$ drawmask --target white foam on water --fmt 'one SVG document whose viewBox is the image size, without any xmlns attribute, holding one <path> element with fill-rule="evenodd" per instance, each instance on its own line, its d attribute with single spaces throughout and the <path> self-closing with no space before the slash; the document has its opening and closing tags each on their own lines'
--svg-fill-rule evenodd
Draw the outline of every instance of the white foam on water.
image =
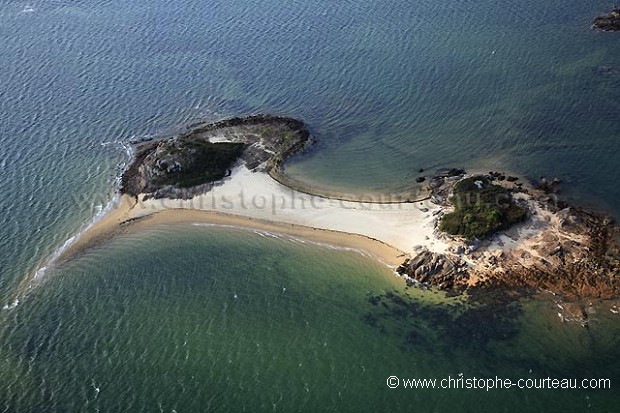
<svg viewBox="0 0 620 413">
<path fill-rule="evenodd" d="M 349 252 L 358 254 L 366 258 L 372 259 L 381 263 L 400 277 L 400 275 L 395 271 L 396 267 L 386 262 L 375 255 L 365 250 L 351 247 L 338 246 L 333 244 L 308 240 L 287 234 L 262 230 L 247 228 L 247 227 L 232 225 L 208 223 L 198 223 L 196 222 L 191 225 L 198 227 L 211 227 L 226 228 L 251 232 L 264 238 L 269 237 L 277 239 L 284 240 L 294 243 L 298 243 L 308 245 L 312 245 L 340 252 Z"/>
<path fill-rule="evenodd" d="M 119 195 L 115 195 L 113 199 L 108 202 L 104 208 L 102 205 L 95 205 L 95 215 L 92 220 L 85 225 L 76 233 L 68 238 L 60 247 L 55 250 L 50 257 L 46 260 L 44 264 L 37 269 L 34 274 L 34 281 L 41 281 L 49 268 L 53 266 L 61 255 L 70 248 L 81 235 L 87 231 L 94 225 L 119 203 L 120 199 Z"/>
<path fill-rule="evenodd" d="M 196 222 L 191 225 L 198 227 L 213 227 L 233 229 L 251 232 L 264 238 L 267 237 L 278 239 L 281 239 L 288 236 L 285 234 L 257 229 L 249 228 L 241 226 L 233 225 L 222 224 L 206 223 L 196 223 Z"/>
<path fill-rule="evenodd" d="M 254 230 L 253 232 L 264 237 L 269 237 L 277 239 L 279 239 L 285 235 L 283 234 L 266 231 L 260 230 Z"/>
<path fill-rule="evenodd" d="M 224 224 L 204 223 L 194 223 L 191 225 L 199 227 L 212 227 L 227 228 L 232 229 L 245 230 L 247 231 L 248 229 L 241 226 L 229 225 Z"/>
<path fill-rule="evenodd" d="M 124 141 L 120 141 L 120 143 L 122 147 L 125 151 L 127 156 L 129 159 L 133 158 L 134 152 L 135 152 L 133 146 Z"/>
<path fill-rule="evenodd" d="M 135 152 L 134 147 L 128 142 L 132 139 L 134 139 L 135 135 L 133 135 L 127 140 L 118 140 L 103 142 L 99 144 L 103 147 L 116 146 L 122 149 L 125 154 L 125 160 L 119 162 L 117 166 L 118 170 L 114 178 L 114 187 L 116 190 L 120 189 L 122 179 L 122 175 L 126 169 L 129 162 L 133 159 Z"/>
<path fill-rule="evenodd" d="M 8 304 L 4 305 L 2 309 L 4 310 L 8 310 L 8 311 L 12 310 L 18 306 L 20 302 L 18 298 L 17 298 L 10 304 Z"/>
</svg>

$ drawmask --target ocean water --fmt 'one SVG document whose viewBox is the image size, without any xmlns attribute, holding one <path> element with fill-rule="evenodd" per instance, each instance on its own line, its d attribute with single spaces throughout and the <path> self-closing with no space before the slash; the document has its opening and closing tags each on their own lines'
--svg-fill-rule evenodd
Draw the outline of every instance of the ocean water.
<svg viewBox="0 0 620 413">
<path fill-rule="evenodd" d="M 390 270 L 355 252 L 342 251 L 281 236 L 224 228 L 185 225 L 181 227 L 161 227 L 138 234 L 122 236 L 64 266 L 51 270 L 48 281 L 15 310 L 2 315 L 0 390 L 1 408 L 11 411 L 167 411 L 381 411 L 387 409 L 398 411 L 560 411 L 564 412 L 613 411 L 618 401 L 615 390 L 434 390 L 388 389 L 386 379 L 391 376 L 419 378 L 465 377 L 540 378 L 599 378 L 620 379 L 620 368 L 601 355 L 617 352 L 617 318 L 602 314 L 593 318 L 591 331 L 574 324 L 559 324 L 552 303 L 531 301 L 520 310 L 503 311 L 504 316 L 468 308 L 458 299 L 446 299 L 437 294 L 406 288 Z M 371 297 L 383 297 L 374 305 Z"/>
<path fill-rule="evenodd" d="M 338 189 L 391 192 L 406 188 L 422 168 L 429 170 L 446 166 L 508 170 L 531 177 L 558 176 L 565 182 L 564 195 L 575 202 L 604 209 L 619 218 L 620 55 L 617 34 L 593 32 L 588 28 L 593 17 L 611 6 L 605 1 L 526 2 L 491 1 L 429 2 L 227 1 L 7 0 L 0 4 L 0 184 L 0 307 L 13 304 L 21 283 L 106 207 L 113 196 L 116 176 L 129 159 L 126 143 L 133 137 L 167 132 L 192 121 L 261 112 L 275 113 L 304 119 L 319 140 L 317 147 L 288 164 L 289 174 L 306 181 Z M 384 376 L 457 373 L 517 376 L 524 374 L 547 374 L 617 378 L 618 332 L 613 314 L 605 314 L 589 332 L 560 324 L 549 302 L 527 302 L 511 324 L 500 323 L 473 338 L 446 322 L 450 318 L 438 307 L 401 317 L 379 314 L 367 295 L 403 288 L 386 270 L 356 254 L 266 238 L 246 232 L 169 229 L 118 239 L 63 267 L 48 266 L 41 283 L 16 309 L 1 311 L 0 409 L 15 411 L 162 411 L 242 410 L 366 410 L 384 408 L 430 411 L 485 410 L 492 411 L 610 411 L 619 398 L 612 392 L 425 392 L 387 391 Z M 437 295 L 428 292 L 411 298 L 414 303 L 433 301 Z M 284 281 L 294 298 L 278 300 Z M 306 316 L 314 327 L 304 330 Z M 453 311 L 466 311 L 453 302 Z"/>
</svg>

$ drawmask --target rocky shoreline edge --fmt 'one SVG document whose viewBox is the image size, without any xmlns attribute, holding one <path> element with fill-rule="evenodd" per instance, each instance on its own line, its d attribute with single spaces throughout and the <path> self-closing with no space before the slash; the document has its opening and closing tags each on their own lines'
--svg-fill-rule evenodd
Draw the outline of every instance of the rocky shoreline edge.
<svg viewBox="0 0 620 413">
<path fill-rule="evenodd" d="M 620 7 L 615 6 L 612 11 L 604 15 L 596 17 L 593 23 L 593 28 L 602 31 L 611 32 L 620 31 Z"/>
<path fill-rule="evenodd" d="M 560 296 L 563 300 L 574 301 L 585 299 L 613 299 L 620 296 L 620 249 L 618 243 L 619 230 L 611 217 L 605 214 L 570 205 L 560 200 L 557 194 L 559 180 L 548 181 L 543 179 L 533 184 L 523 182 L 518 178 L 496 172 L 468 175 L 462 170 L 450 176 L 439 176 L 431 179 L 431 201 L 443 207 L 435 219 L 435 235 L 450 242 L 452 248 L 447 253 L 437 253 L 423 247 L 415 247 L 415 253 L 398 268 L 397 272 L 406 278 L 409 285 L 423 288 L 431 286 L 454 293 L 483 294 L 493 290 L 509 291 L 518 295 L 528 295 L 544 291 Z M 518 205 L 528 212 L 524 221 L 497 232 L 485 239 L 468 239 L 447 234 L 439 229 L 442 217 L 454 209 L 454 199 L 451 195 L 457 183 L 471 176 L 478 180 L 486 179 L 507 189 Z"/>
<path fill-rule="evenodd" d="M 283 175 L 283 162 L 312 143 L 310 133 L 303 122 L 291 118 L 266 115 L 253 115 L 245 117 L 237 117 L 211 123 L 197 123 L 189 126 L 187 131 L 175 136 L 160 140 L 151 139 L 134 143 L 136 149 L 134 159 L 121 176 L 120 193 L 135 196 L 139 194 L 148 194 L 152 198 L 188 199 L 208 191 L 218 181 L 229 174 L 232 167 L 240 160 L 244 162 L 250 170 L 268 171 L 273 177 Z M 191 181 L 186 185 L 180 182 L 188 177 L 183 174 L 192 168 L 196 169 L 196 175 L 208 175 L 209 178 L 197 183 Z M 214 170 L 207 171 L 196 168 L 193 161 L 200 155 L 204 155 L 199 161 L 204 164 L 220 161 Z M 223 146 L 238 144 L 238 150 L 234 150 L 229 156 L 222 151 L 229 149 Z M 203 143 L 208 143 L 207 147 L 198 146 Z"/>
</svg>

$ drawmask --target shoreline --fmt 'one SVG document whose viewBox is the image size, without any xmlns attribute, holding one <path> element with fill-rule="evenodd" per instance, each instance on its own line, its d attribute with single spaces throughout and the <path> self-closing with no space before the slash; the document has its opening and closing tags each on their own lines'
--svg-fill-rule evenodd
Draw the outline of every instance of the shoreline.
<svg viewBox="0 0 620 413">
<path fill-rule="evenodd" d="M 178 199 L 154 199 L 141 194 L 136 197 L 125 194 L 117 197 L 109 210 L 83 232 L 65 249 L 45 265 L 59 265 L 71 260 L 119 235 L 167 225 L 179 225 L 206 224 L 240 229 L 261 231 L 300 238 L 309 242 L 351 250 L 385 265 L 409 283 L 441 288 L 441 283 L 419 280 L 411 273 L 403 277 L 403 266 L 425 253 L 430 253 L 432 260 L 427 262 L 429 271 L 444 257 L 468 262 L 471 276 L 467 283 L 470 287 L 492 286 L 497 278 L 489 276 L 496 271 L 486 263 L 491 259 L 498 264 L 499 256 L 516 263 L 523 260 L 509 257 L 524 251 L 540 257 L 537 245 L 550 243 L 539 238 L 550 231 L 556 234 L 562 225 L 558 215 L 537 205 L 534 218 L 484 242 L 479 251 L 457 252 L 462 241 L 443 235 L 437 228 L 439 218 L 447 209 L 430 201 L 398 204 L 384 204 L 352 202 L 312 196 L 284 186 L 275 180 L 267 172 L 252 172 L 240 164 L 229 176 L 212 187 L 210 191 L 188 200 Z M 39 278 L 38 270 L 29 275 L 17 289 L 17 298 L 10 308 L 16 306 L 37 283 L 46 281 L 44 277 Z M 530 199 L 530 204 L 539 202 L 535 197 Z M 301 209 L 295 201 L 306 206 Z M 578 236 L 571 241 L 581 242 Z M 562 290 L 555 290 L 559 294 L 564 295 Z"/>
<path fill-rule="evenodd" d="M 422 202 L 430 199 L 431 194 L 426 185 L 419 185 L 413 188 L 409 191 L 402 191 L 391 194 L 387 194 L 377 193 L 373 195 L 363 194 L 347 193 L 313 185 L 289 176 L 280 169 L 272 169 L 268 171 L 272 179 L 284 186 L 308 195 L 329 199 L 351 202 L 358 202 L 382 204 L 396 204 Z"/>
<path fill-rule="evenodd" d="M 441 209 L 427 201 L 412 203 L 397 203 L 357 202 L 312 195 L 284 186 L 267 173 L 249 171 L 244 165 L 240 165 L 226 178 L 205 193 L 187 200 L 164 198 L 158 199 L 148 198 L 141 194 L 135 197 L 125 194 L 121 195 L 110 211 L 85 231 L 65 250 L 57 258 L 56 263 L 65 262 L 119 234 L 131 232 L 159 225 L 174 224 L 208 223 L 274 232 L 332 245 L 364 251 L 395 270 L 410 255 L 414 247 L 421 244 L 439 251 L 444 251 L 448 246 L 433 236 L 435 230 L 433 213 Z"/>
<path fill-rule="evenodd" d="M 291 155 L 304 149 L 311 141 L 309 132 L 303 123 L 294 119 L 257 115 L 207 124 L 165 141 L 150 142 L 140 146 L 122 176 L 122 185 L 111 209 L 81 233 L 65 248 L 58 249 L 45 265 L 65 262 L 119 234 L 167 224 L 209 224 L 264 231 L 301 238 L 313 242 L 351 249 L 369 255 L 392 269 L 410 284 L 460 291 L 476 287 L 498 285 L 510 288 L 542 288 L 575 295 L 610 296 L 616 294 L 617 288 L 612 281 L 590 274 L 609 273 L 618 265 L 608 244 L 610 223 L 602 218 L 559 201 L 555 195 L 557 182 L 543 180 L 537 188 L 519 177 L 497 172 L 470 175 L 458 168 L 439 169 L 423 187 L 424 199 L 402 199 L 402 195 L 358 194 L 351 200 L 348 194 L 313 193 L 312 186 L 285 175 L 283 164 Z M 486 208 L 496 214 L 489 218 L 468 206 L 467 214 L 478 217 L 480 221 L 450 223 L 455 229 L 441 229 L 449 213 L 454 218 L 456 184 L 471 179 L 466 195 L 479 201 L 473 207 Z M 500 208 L 500 195 L 511 199 L 510 212 L 519 211 L 522 222 L 494 230 L 492 238 L 474 231 L 459 232 L 464 225 L 483 226 L 506 215 Z M 27 277 L 17 290 L 22 295 L 44 278 L 38 269 Z M 211 159 L 218 168 L 201 170 Z M 195 179 L 213 177 L 206 184 Z"/>
<path fill-rule="evenodd" d="M 405 257 L 406 253 L 382 241 L 361 235 L 300 225 L 275 222 L 212 211 L 184 209 L 170 209 L 160 211 L 131 220 L 122 222 L 118 232 L 106 232 L 111 228 L 107 225 L 97 229 L 107 239 L 106 234 L 114 236 L 121 232 L 126 234 L 166 225 L 179 225 L 208 224 L 226 228 L 226 227 L 269 232 L 290 236 L 299 237 L 310 242 L 321 243 L 342 248 L 347 248 L 364 252 L 393 269 L 397 267 Z"/>
<path fill-rule="evenodd" d="M 65 262 L 119 234 L 152 225 L 171 223 L 208 223 L 271 231 L 341 247 L 364 251 L 394 270 L 421 244 L 438 252 L 445 251 L 447 245 L 434 236 L 436 221 L 431 213 L 438 212 L 439 207 L 430 203 L 425 185 L 411 185 L 411 189 L 394 194 L 352 194 L 322 189 L 287 176 L 283 165 L 291 156 L 304 150 L 314 141 L 303 122 L 295 119 L 268 115 L 252 115 L 207 123 L 193 124 L 180 134 L 163 139 L 140 139 L 133 142 L 132 158 L 118 179 L 118 193 L 111 202 L 111 208 L 85 228 L 74 235 L 36 268 L 27 275 L 17 288 L 18 297 L 23 296 L 36 284 L 44 281 L 47 267 Z M 222 178 L 188 187 L 178 184 L 170 185 L 165 179 L 181 170 L 185 175 L 194 173 L 196 153 L 216 159 L 226 155 L 221 151 L 207 154 L 214 143 L 243 144 L 244 150 Z"/>
</svg>

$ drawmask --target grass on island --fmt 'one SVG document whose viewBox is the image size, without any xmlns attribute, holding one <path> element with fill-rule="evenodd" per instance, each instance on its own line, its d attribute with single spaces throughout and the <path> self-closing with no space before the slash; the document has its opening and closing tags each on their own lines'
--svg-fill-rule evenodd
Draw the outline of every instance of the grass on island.
<svg viewBox="0 0 620 413">
<path fill-rule="evenodd" d="M 488 178 L 481 176 L 477 176 L 464 179 L 455 184 L 451 200 L 455 207 L 455 211 L 444 215 L 440 223 L 440 229 L 452 235 L 458 235 L 470 239 L 482 239 L 500 230 L 505 229 L 516 223 L 523 221 L 526 217 L 526 210 L 514 203 L 510 191 L 503 187 L 492 183 Z"/>
<path fill-rule="evenodd" d="M 186 162 L 180 171 L 169 173 L 164 177 L 159 180 L 158 184 L 163 185 L 176 185 L 182 188 L 187 188 L 198 185 L 219 180 L 225 177 L 230 169 L 242 154 L 245 146 L 243 143 L 231 143 L 227 142 L 219 143 L 213 143 L 198 139 L 185 142 L 181 148 L 174 148 L 175 151 L 181 151 L 186 152 L 185 156 L 191 157 L 191 162 Z"/>
</svg>

